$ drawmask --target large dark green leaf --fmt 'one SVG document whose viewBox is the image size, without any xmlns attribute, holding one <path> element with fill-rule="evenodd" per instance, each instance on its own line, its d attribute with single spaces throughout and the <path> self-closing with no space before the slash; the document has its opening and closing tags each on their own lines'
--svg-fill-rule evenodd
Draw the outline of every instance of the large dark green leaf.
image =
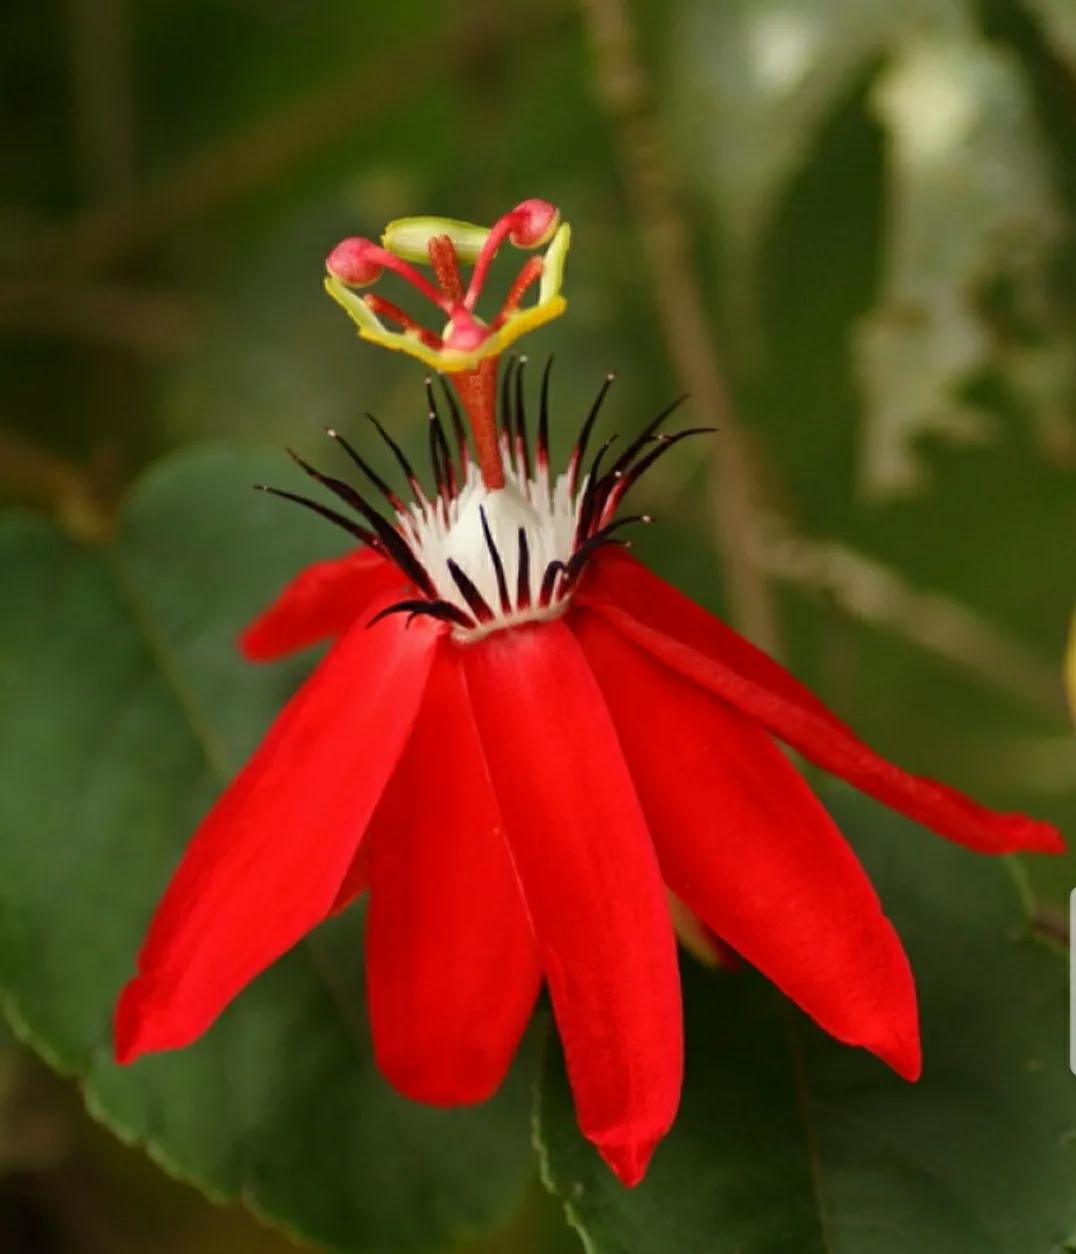
<svg viewBox="0 0 1076 1254">
<path fill-rule="evenodd" d="M 1076 1226 L 1076 1088 L 1066 1066 L 1065 968 L 1059 955 L 1029 937 L 1020 893 L 1010 868 L 946 844 L 866 804 L 842 797 L 835 811 L 860 851 L 902 936 L 918 975 L 926 1069 L 918 1086 L 907 1086 L 869 1056 L 831 1043 L 757 977 L 686 971 L 687 1077 L 681 1114 L 644 1183 L 632 1193 L 620 1188 L 576 1131 L 560 1058 L 550 1057 L 539 1106 L 538 1131 L 547 1176 L 593 1254 L 903 1254 L 1048 1254 L 1061 1248 Z"/>
<path fill-rule="evenodd" d="M 282 458 L 207 452 L 188 455 L 156 471 L 136 494 L 109 549 L 83 549 L 43 522 L 16 515 L 0 531 L 3 617 L 0 621 L 0 757 L 7 769 L 0 804 L 0 991 L 16 1031 L 61 1070 L 79 1075 L 93 1111 L 126 1140 L 143 1144 L 163 1166 L 219 1197 L 241 1197 L 263 1216 L 331 1245 L 386 1254 L 434 1249 L 501 1219 L 518 1196 L 529 1169 L 525 1066 L 494 1101 L 475 1111 L 439 1112 L 408 1103 L 391 1092 L 374 1070 L 363 1006 L 360 919 L 353 910 L 318 931 L 245 992 L 204 1040 L 190 1049 L 120 1069 L 110 1061 L 110 1007 L 133 962 L 150 910 L 198 817 L 256 741 L 303 667 L 254 668 L 239 660 L 232 641 L 241 624 L 305 561 L 334 550 L 331 528 L 247 487 L 281 475 Z"/>
<path fill-rule="evenodd" d="M 1076 9 L 1065 0 L 1026 0 L 1027 6 L 1040 20 L 1048 38 L 1059 56 L 1067 59 L 1070 65 L 1076 65 Z"/>
</svg>

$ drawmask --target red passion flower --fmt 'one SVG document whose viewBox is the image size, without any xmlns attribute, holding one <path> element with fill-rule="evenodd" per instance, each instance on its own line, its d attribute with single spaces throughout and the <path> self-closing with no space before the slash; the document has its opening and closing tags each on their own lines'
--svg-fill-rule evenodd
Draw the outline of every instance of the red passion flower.
<svg viewBox="0 0 1076 1254">
<path fill-rule="evenodd" d="M 296 460 L 342 507 L 280 491 L 343 527 L 359 542 L 353 553 L 303 570 L 241 637 L 246 657 L 265 661 L 326 639 L 333 645 L 196 832 L 154 916 L 134 977 L 119 998 L 114 1039 L 120 1062 L 194 1041 L 247 983 L 329 915 L 367 890 L 366 963 L 372 1040 L 380 1070 L 407 1097 L 444 1106 L 482 1101 L 501 1084 L 544 980 L 562 1039 L 580 1127 L 626 1186 L 638 1183 L 677 1110 L 682 1076 L 682 1023 L 675 922 L 716 938 L 762 972 L 834 1038 L 871 1051 L 910 1081 L 921 1068 L 915 989 L 906 954 L 857 858 L 777 742 L 942 835 L 981 853 L 1061 850 L 1060 834 L 1045 822 L 990 811 L 945 785 L 901 771 L 869 748 L 785 669 L 637 562 L 618 541 L 623 500 L 646 469 L 688 431 L 662 433 L 671 406 L 615 454 L 612 440 L 593 451 L 592 428 L 612 378 L 603 384 L 562 473 L 549 467 L 549 369 L 542 375 L 536 425 L 528 422 L 522 359 L 498 373 L 498 356 L 517 336 L 562 312 L 561 276 L 569 235 L 553 205 L 531 199 L 487 229 L 445 219 L 411 218 L 390 225 L 381 242 L 348 239 L 329 255 L 327 288 L 356 321 L 362 337 L 414 355 L 441 373 L 427 384 L 433 487 L 424 486 L 391 436 L 375 422 L 410 491 L 401 497 L 344 437 L 330 432 L 357 473 L 385 502 L 377 508 L 353 485 Z M 531 252 L 498 313 L 486 322 L 475 311 L 492 260 L 505 239 Z M 431 301 L 447 321 L 436 333 L 381 296 L 354 292 L 392 270 Z M 474 263 L 465 288 L 459 262 Z M 431 264 L 432 282 L 413 263 Z"/>
</svg>

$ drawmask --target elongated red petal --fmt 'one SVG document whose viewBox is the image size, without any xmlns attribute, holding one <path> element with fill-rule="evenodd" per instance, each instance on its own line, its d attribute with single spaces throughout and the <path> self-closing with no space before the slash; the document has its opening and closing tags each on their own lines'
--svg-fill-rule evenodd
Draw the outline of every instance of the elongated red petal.
<svg viewBox="0 0 1076 1254">
<path fill-rule="evenodd" d="M 538 956 L 475 727 L 458 648 L 446 647 L 435 662 L 422 709 L 403 758 L 370 828 L 370 899 L 366 938 L 368 995 L 376 1059 L 385 1077 L 409 1098 L 441 1105 L 469 1104 L 487 1099 L 502 1082 L 533 1008 L 541 980 Z"/>
<path fill-rule="evenodd" d="M 655 1145 L 670 1126 L 678 1104 L 682 1072 L 682 1022 L 674 937 L 656 857 L 605 703 L 578 644 L 562 621 L 498 633 L 462 652 L 477 725 L 545 971 L 564 1048 L 581 1129 L 626 1185 L 641 1179 Z"/>
<path fill-rule="evenodd" d="M 575 629 L 608 703 L 651 828 L 666 882 L 707 924 L 837 1039 L 872 1050 L 908 1080 L 919 1076 L 920 1052 L 915 990 L 907 957 L 862 867 L 829 816 L 783 753 L 758 725 L 654 660 L 595 614 L 580 615 Z"/>
<path fill-rule="evenodd" d="M 1058 830 L 1050 824 L 1020 815 L 989 810 L 945 784 L 907 773 L 874 752 L 791 675 L 711 615 L 626 554 L 595 561 L 579 600 L 598 611 L 622 633 L 669 667 L 722 698 L 820 766 L 940 834 L 980 852 L 994 854 L 1026 850 L 1060 853 L 1065 846 Z"/>
<path fill-rule="evenodd" d="M 607 604 L 616 606 L 642 623 L 708 657 L 715 658 L 736 673 L 843 728 L 841 721 L 814 693 L 776 661 L 728 625 L 656 575 L 624 548 L 610 547 L 598 551 L 587 565 L 586 575 L 577 600 L 598 607 Z"/>
<path fill-rule="evenodd" d="M 368 838 L 361 841 L 337 893 L 329 914 L 335 914 L 347 908 L 369 887 L 369 866 L 370 840 Z"/>
<path fill-rule="evenodd" d="M 404 585 L 405 581 L 397 568 L 375 550 L 363 548 L 339 558 L 317 562 L 300 572 L 268 607 L 245 629 L 240 638 L 240 649 L 250 661 L 269 661 L 345 633 L 368 608 L 372 600 L 390 587 Z"/>
<path fill-rule="evenodd" d="M 396 618 L 369 629 L 360 622 L 335 647 L 278 718 L 257 751 L 210 812 L 192 840 L 156 912 L 133 979 L 124 990 L 116 1011 L 116 1057 L 126 1063 L 146 1052 L 183 1046 L 198 1037 L 246 984 L 327 915 L 370 818 L 397 763 L 417 713 L 440 631 L 420 622 L 408 629 Z"/>
</svg>

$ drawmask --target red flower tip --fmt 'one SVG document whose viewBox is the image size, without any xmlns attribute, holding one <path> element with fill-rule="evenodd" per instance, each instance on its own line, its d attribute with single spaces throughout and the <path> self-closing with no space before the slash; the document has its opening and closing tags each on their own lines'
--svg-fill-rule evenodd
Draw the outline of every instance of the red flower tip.
<svg viewBox="0 0 1076 1254">
<path fill-rule="evenodd" d="M 266 662 L 275 660 L 278 655 L 271 641 L 267 640 L 265 631 L 260 617 L 245 628 L 238 637 L 236 642 L 238 650 L 245 660 L 251 662 Z"/>
<path fill-rule="evenodd" d="M 919 1036 L 918 1034 L 898 1040 L 889 1051 L 880 1055 L 891 1068 L 906 1081 L 914 1083 L 920 1079 L 922 1072 L 922 1054 Z"/>
<path fill-rule="evenodd" d="M 436 1054 L 430 1049 L 415 1048 L 415 1041 L 375 1040 L 375 1057 L 379 1071 L 394 1089 L 409 1100 L 445 1109 L 482 1103 L 492 1097 L 504 1078 L 504 1060 L 497 1057 L 496 1051 L 481 1048 L 481 1043 L 470 1048 Z"/>
<path fill-rule="evenodd" d="M 326 267 L 330 275 L 351 287 L 367 286 L 375 282 L 381 275 L 383 267 L 378 257 L 380 250 L 371 240 L 360 237 L 351 237 L 343 240 L 333 248 L 326 259 Z"/>
<path fill-rule="evenodd" d="M 114 1018 L 114 1058 L 119 1065 L 126 1065 L 135 1061 L 143 1054 L 152 1050 L 153 1046 L 146 1041 L 148 1027 L 152 1022 L 145 999 L 141 994 L 140 980 L 134 979 L 126 985 L 118 1001 Z"/>
<path fill-rule="evenodd" d="M 657 1146 L 662 1138 L 659 1136 L 651 1138 L 638 1140 L 596 1142 L 596 1147 L 602 1158 L 624 1186 L 628 1188 L 634 1188 L 641 1182 L 645 1175 Z"/>
<path fill-rule="evenodd" d="M 1058 828 L 1046 822 L 1018 814 L 1008 816 L 1011 842 L 1013 850 L 1058 854 L 1065 853 L 1066 847 L 1064 839 Z"/>
<path fill-rule="evenodd" d="M 173 984 L 143 973 L 129 981 L 120 994 L 115 1011 L 113 1027 L 114 1058 L 119 1065 L 127 1065 L 148 1054 L 186 1047 L 201 1035 L 207 1025 L 182 1004 Z"/>
<path fill-rule="evenodd" d="M 509 231 L 509 239 L 514 246 L 528 249 L 542 246 L 550 240 L 559 223 L 560 215 L 556 206 L 544 200 L 533 198 L 522 202 L 513 209 L 509 216 L 512 224 Z"/>
<path fill-rule="evenodd" d="M 904 1080 L 914 1084 L 920 1079 L 922 1071 L 922 1050 L 914 988 L 909 981 L 907 1001 L 901 1006 L 899 994 L 894 994 L 886 1001 L 893 1000 L 896 1004 L 889 1006 L 881 1021 L 875 1024 L 873 1030 L 866 1031 L 857 1040 L 851 1036 L 837 1036 L 850 1044 L 857 1044 L 871 1052 Z"/>
</svg>

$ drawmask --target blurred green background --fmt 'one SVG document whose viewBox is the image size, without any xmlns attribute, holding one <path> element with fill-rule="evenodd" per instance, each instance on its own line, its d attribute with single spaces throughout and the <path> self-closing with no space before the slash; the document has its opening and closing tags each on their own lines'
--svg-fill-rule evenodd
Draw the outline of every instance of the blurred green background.
<svg viewBox="0 0 1076 1254">
<path fill-rule="evenodd" d="M 641 544 L 654 566 L 708 605 L 744 621 L 724 578 L 731 546 L 764 606 L 764 641 L 885 753 L 1004 807 L 1026 808 L 1076 832 L 1076 760 L 1059 674 L 1076 580 L 1076 5 L 1058 0 L 635 0 L 631 3 L 458 3 L 366 6 L 311 0 L 69 0 L 8 10 L 2 49 L 5 134 L 0 275 L 0 501 L 50 513 L 80 541 L 107 536 L 118 500 L 147 464 L 190 444 L 214 441 L 318 451 L 326 424 L 350 431 L 370 408 L 417 450 L 425 430 L 419 366 L 360 344 L 320 288 L 324 253 L 344 234 L 376 234 L 391 217 L 430 212 L 489 222 L 524 196 L 552 199 L 574 227 L 565 317 L 527 342 L 532 360 L 555 352 L 555 419 L 563 448 L 607 370 L 619 373 L 606 422 L 629 430 L 686 387 L 692 423 L 714 419 L 706 384 L 723 378 L 733 396 L 715 437 L 678 450 L 639 492 L 659 520 Z M 246 1253 L 291 1248 L 236 1209 L 215 1210 L 87 1119 L 74 1089 L 8 1041 L 0 1054 L 0 1244 L 6 1254 Z M 576 1248 L 539 1188 L 509 1231 L 472 1249 L 534 1251 Z M 1060 903 L 1076 877 L 1072 858 L 1029 865 L 1043 931 L 1058 932 Z M 744 499 L 750 525 L 731 535 L 723 498 Z"/>
</svg>

